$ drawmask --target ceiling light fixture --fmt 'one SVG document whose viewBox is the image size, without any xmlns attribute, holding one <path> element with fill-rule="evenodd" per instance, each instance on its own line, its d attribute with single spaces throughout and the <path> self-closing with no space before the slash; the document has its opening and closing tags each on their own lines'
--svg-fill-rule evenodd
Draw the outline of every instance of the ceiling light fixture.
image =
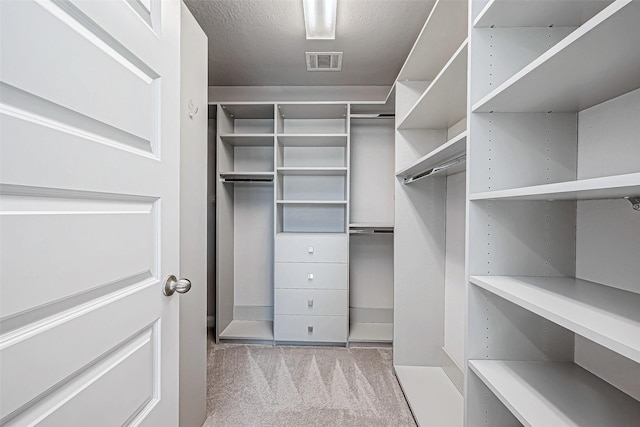
<svg viewBox="0 0 640 427">
<path fill-rule="evenodd" d="M 330 40 L 335 39 L 337 0 L 303 0 L 304 13 L 306 33 L 306 39 L 321 39 Z"/>
</svg>

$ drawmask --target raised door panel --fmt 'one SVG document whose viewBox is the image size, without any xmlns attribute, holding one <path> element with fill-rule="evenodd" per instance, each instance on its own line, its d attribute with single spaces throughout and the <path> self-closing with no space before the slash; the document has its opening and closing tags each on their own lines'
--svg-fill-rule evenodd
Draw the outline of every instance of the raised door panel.
<svg viewBox="0 0 640 427">
<path fill-rule="evenodd" d="M 151 144 L 157 141 L 161 91 L 157 55 L 142 52 L 143 57 L 137 56 L 124 45 L 98 26 L 93 17 L 86 15 L 69 1 L 54 5 L 48 2 L 29 2 L 9 2 L 4 6 L 3 35 L 20 42 L 2 42 L 3 60 L 1 64 L 3 100 L 15 107 L 33 114 L 44 115 L 50 120 L 85 130 L 140 150 L 152 152 Z M 156 39 L 147 49 L 154 51 L 162 46 Z M 20 66 L 16 68 L 9 59 L 19 57 Z M 139 30 L 150 31 L 147 26 L 137 26 Z M 117 81 L 118 91 L 113 85 Z"/>
<path fill-rule="evenodd" d="M 15 195 L 5 194 L 10 188 L 4 187 L 5 193 L 0 195 L 2 230 L 3 234 L 0 263 L 0 279 L 4 285 L 0 288 L 0 309 L 3 317 L 17 316 L 35 306 L 59 303 L 69 298 L 84 299 L 91 298 L 87 293 L 104 294 L 108 289 L 114 291 L 150 277 L 155 269 L 157 238 L 154 232 L 157 226 L 157 208 L 153 200 L 138 199 L 128 200 L 110 200 L 82 199 L 83 194 L 70 192 L 61 197 L 56 197 L 52 191 L 43 191 L 39 194 L 27 195 Z M 26 268 L 22 262 L 25 259 L 38 260 Z M 9 286 L 9 284 L 29 284 L 26 286 Z M 21 191 L 14 186 L 15 193 Z"/>
</svg>

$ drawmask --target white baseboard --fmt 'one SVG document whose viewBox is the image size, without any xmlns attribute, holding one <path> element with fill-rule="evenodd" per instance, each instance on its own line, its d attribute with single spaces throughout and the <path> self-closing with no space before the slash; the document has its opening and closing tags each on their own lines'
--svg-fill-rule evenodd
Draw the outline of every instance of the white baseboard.
<svg viewBox="0 0 640 427">
<path fill-rule="evenodd" d="M 215 327 L 215 316 L 207 316 L 207 328 L 212 329 Z"/>
</svg>

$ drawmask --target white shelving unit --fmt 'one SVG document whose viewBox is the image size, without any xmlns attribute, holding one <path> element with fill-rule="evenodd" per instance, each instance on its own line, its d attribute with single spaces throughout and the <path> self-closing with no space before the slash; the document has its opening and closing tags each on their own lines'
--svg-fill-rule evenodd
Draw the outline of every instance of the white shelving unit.
<svg viewBox="0 0 640 427">
<path fill-rule="evenodd" d="M 635 426 L 640 418 L 640 406 L 637 401 L 587 371 L 572 363 L 546 362 L 475 360 L 469 362 L 470 368 L 524 426 L 579 426 L 584 427 L 619 426 Z"/>
<path fill-rule="evenodd" d="M 470 40 L 470 90 L 467 162 L 469 171 L 467 251 L 467 313 L 465 361 L 465 417 L 467 425 L 542 425 L 567 426 L 636 425 L 640 417 L 640 283 L 630 267 L 640 258 L 640 234 L 631 232 L 640 226 L 640 215 L 626 199 L 640 196 L 640 164 L 640 145 L 633 142 L 640 131 L 640 77 L 630 69 L 640 69 L 639 23 L 640 2 L 624 0 L 590 2 L 472 1 Z"/>
<path fill-rule="evenodd" d="M 636 24 L 640 19 L 640 5 L 637 1 L 627 0 L 616 0 L 561 41 L 473 105 L 473 112 L 571 112 L 583 110 L 633 90 L 640 86 L 640 73 L 632 71 L 640 69 L 640 55 L 633 53 L 640 38 L 640 27 Z M 557 2 L 561 3 L 590 3 L 588 2 Z"/>
<path fill-rule="evenodd" d="M 502 276 L 470 276 L 470 282 L 488 291 L 595 342 L 636 362 L 640 362 L 640 308 L 640 294 L 609 287 L 605 285 L 568 277 L 524 277 Z"/>
<path fill-rule="evenodd" d="M 273 341 L 273 281 L 271 272 L 273 268 L 273 204 L 274 190 L 275 106 L 271 104 L 228 104 L 218 106 L 217 117 L 217 167 L 216 234 L 217 238 L 216 291 L 216 339 L 228 340 Z"/>
<path fill-rule="evenodd" d="M 470 200 L 498 200 L 502 199 L 517 200 L 580 200 L 625 198 L 630 194 L 640 194 L 640 173 L 630 173 L 632 174 L 617 175 L 550 184 L 487 192 L 475 193 L 470 196 Z"/>
<path fill-rule="evenodd" d="M 349 105 L 345 103 L 295 103 L 287 104 L 257 103 L 232 103 L 218 106 L 217 221 L 217 339 L 265 342 L 316 342 L 346 344 L 348 336 L 348 254 L 350 135 Z"/>
<path fill-rule="evenodd" d="M 309 231 L 341 233 L 346 233 L 348 197 L 348 149 L 349 133 L 347 116 L 348 112 L 348 104 L 319 104 L 278 104 L 276 164 L 277 177 L 276 182 L 276 232 L 305 232 Z"/>
<path fill-rule="evenodd" d="M 467 2 L 441 0 L 436 2 L 398 78 L 396 85 L 396 160 L 394 254 L 394 369 L 419 426 L 463 426 L 462 392 L 463 388 L 465 295 L 465 234 L 466 164 L 464 160 L 468 142 L 467 121 L 467 75 L 469 52 Z"/>
<path fill-rule="evenodd" d="M 393 205 L 394 195 L 394 105 L 382 104 L 351 105 L 350 174 L 349 275 L 349 309 L 350 315 L 349 346 L 369 345 L 390 345 L 393 339 L 393 241 L 394 219 Z M 367 116 L 359 116 L 359 112 L 366 112 Z"/>
<path fill-rule="evenodd" d="M 466 86 L 460 83 L 466 81 L 468 50 L 468 44 L 465 40 L 438 74 L 399 124 L 397 129 L 436 129 L 449 128 L 461 120 L 466 116 L 467 97 L 466 92 Z"/>
<path fill-rule="evenodd" d="M 276 213 L 275 224 L 276 255 L 275 260 L 275 308 L 274 337 L 276 342 L 320 342 L 346 345 L 348 337 L 348 279 L 347 226 L 349 219 L 349 104 L 315 104 L 278 104 L 277 108 L 275 168 L 276 172 L 275 209 Z"/>
<path fill-rule="evenodd" d="M 395 263 L 394 303 L 394 366 L 419 425 L 433 425 L 433 415 L 416 408 L 427 403 L 429 384 L 419 376 L 419 369 L 445 371 L 452 384 L 465 383 L 465 425 L 632 425 L 637 422 L 640 376 L 638 365 L 640 342 L 640 287 L 629 266 L 640 260 L 640 235 L 629 231 L 638 229 L 640 218 L 629 202 L 640 196 L 640 144 L 633 143 L 640 132 L 640 73 L 639 39 L 640 3 L 629 0 L 541 2 L 536 1 L 472 0 L 457 19 L 454 4 L 438 1 L 397 80 L 396 184 Z M 469 29 L 451 36 L 443 16 L 457 29 L 458 19 L 469 19 Z M 598 405 L 606 409 L 590 416 Z"/>
</svg>

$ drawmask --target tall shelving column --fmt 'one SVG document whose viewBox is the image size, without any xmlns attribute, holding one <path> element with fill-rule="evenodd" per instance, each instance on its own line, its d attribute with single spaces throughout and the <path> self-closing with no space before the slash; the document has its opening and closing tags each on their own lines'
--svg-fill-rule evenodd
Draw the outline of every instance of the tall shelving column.
<svg viewBox="0 0 640 427">
<path fill-rule="evenodd" d="M 393 245 L 395 164 L 394 160 L 395 124 L 395 93 L 392 93 L 386 103 L 350 104 L 350 133 L 349 270 L 349 345 L 390 345 L 393 338 Z"/>
<path fill-rule="evenodd" d="M 464 272 L 464 225 L 466 192 L 465 161 L 467 126 L 467 84 L 468 47 L 467 40 L 468 18 L 466 2 L 439 0 L 435 4 L 399 75 L 396 85 L 396 161 L 394 259 L 394 366 L 397 376 L 416 419 L 423 426 L 461 426 L 463 411 L 462 395 L 464 354 L 465 277 Z"/>
<path fill-rule="evenodd" d="M 281 104 L 277 105 L 276 189 L 275 194 L 275 342 L 316 342 L 346 344 L 348 329 L 348 249 L 347 230 L 349 218 L 349 110 L 347 104 Z"/>
<path fill-rule="evenodd" d="M 638 140 L 640 109 L 640 2 L 630 0 L 545 2 L 471 1 L 470 46 L 471 50 L 469 154 L 468 306 L 465 414 L 466 425 L 633 426 L 640 420 L 640 285 L 633 267 L 640 257 L 640 214 L 629 202 L 640 196 L 640 147 Z"/>
<path fill-rule="evenodd" d="M 224 104 L 218 106 L 217 119 L 217 188 L 216 243 L 217 262 L 216 311 L 216 338 L 224 340 L 247 340 L 273 342 L 273 241 L 274 145 L 274 104 Z"/>
</svg>

